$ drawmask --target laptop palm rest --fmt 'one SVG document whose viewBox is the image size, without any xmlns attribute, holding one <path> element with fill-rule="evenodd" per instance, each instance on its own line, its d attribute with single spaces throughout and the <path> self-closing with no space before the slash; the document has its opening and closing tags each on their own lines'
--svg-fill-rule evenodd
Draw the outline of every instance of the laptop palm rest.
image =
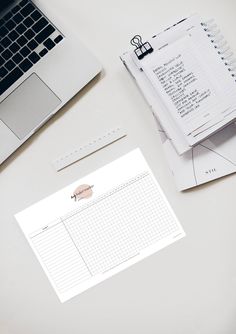
<svg viewBox="0 0 236 334">
<path fill-rule="evenodd" d="M 34 73 L 28 78 L 7 97 L 0 105 L 0 118 L 21 141 L 23 139 L 39 126 L 41 122 L 57 108 L 60 105 L 61 101 L 45 83 Z"/>
</svg>

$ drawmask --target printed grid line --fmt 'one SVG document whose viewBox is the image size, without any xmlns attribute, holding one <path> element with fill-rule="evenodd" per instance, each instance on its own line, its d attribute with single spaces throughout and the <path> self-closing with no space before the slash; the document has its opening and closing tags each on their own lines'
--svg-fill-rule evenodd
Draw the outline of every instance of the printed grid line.
<svg viewBox="0 0 236 334">
<path fill-rule="evenodd" d="M 107 197 L 106 200 L 94 206 L 87 208 L 86 211 L 78 213 L 69 218 L 62 220 L 69 231 L 93 275 L 106 271 L 110 268 L 118 265 L 127 258 L 139 253 L 143 249 L 147 247 L 177 230 L 178 226 L 176 222 L 159 193 L 158 189 L 151 176 L 146 174 L 145 178 L 134 183 Z"/>
<path fill-rule="evenodd" d="M 179 230 L 178 224 L 166 204 L 152 176 L 148 172 L 144 172 L 105 193 L 89 203 L 59 219 L 57 224 L 39 234 L 34 235 L 31 239 L 34 246 L 60 293 L 66 292 L 95 275 L 106 272 L 137 255 L 144 249 Z"/>
</svg>

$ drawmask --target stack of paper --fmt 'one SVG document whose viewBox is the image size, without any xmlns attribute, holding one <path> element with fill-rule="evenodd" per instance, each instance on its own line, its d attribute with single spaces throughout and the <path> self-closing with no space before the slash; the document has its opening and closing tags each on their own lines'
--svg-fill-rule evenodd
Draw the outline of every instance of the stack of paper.
<svg viewBox="0 0 236 334">
<path fill-rule="evenodd" d="M 131 58 L 137 69 L 142 71 L 150 87 L 155 98 L 155 103 L 153 107 L 158 118 L 167 135 L 172 138 L 173 144 L 179 154 L 183 154 L 199 143 L 230 123 L 236 119 L 236 106 L 235 81 L 223 56 L 228 50 L 219 51 L 222 44 L 221 39 L 217 50 L 216 40 L 212 39 L 206 28 L 201 24 L 202 20 L 198 15 L 194 15 L 158 35 L 150 42 L 154 50 L 152 53 L 139 60 L 134 52 L 130 53 Z"/>
<path fill-rule="evenodd" d="M 215 179 L 236 171 L 236 125 L 233 123 L 225 127 L 227 117 L 231 117 L 235 113 L 234 104 L 234 99 L 236 102 L 235 83 L 234 78 L 230 75 L 227 67 L 223 66 L 220 67 L 225 79 L 228 80 L 223 90 L 222 86 L 223 78 L 220 80 L 220 72 L 215 73 L 216 78 L 215 85 L 218 90 L 216 101 L 223 100 L 232 103 L 225 111 L 225 117 L 220 122 L 221 113 L 219 107 L 215 113 L 213 109 L 209 108 L 209 116 L 213 116 L 209 122 L 211 125 L 209 128 L 205 125 L 201 126 L 202 132 L 194 128 L 194 124 L 200 125 L 201 115 L 192 113 L 189 122 L 185 120 L 182 125 L 174 120 L 174 107 L 172 111 L 166 107 L 169 102 L 163 103 L 161 84 L 151 80 L 151 71 L 141 71 L 139 66 L 140 62 L 135 59 L 133 52 L 127 52 L 121 58 L 124 64 L 138 85 L 152 109 L 162 141 L 165 153 L 173 175 L 174 175 L 178 190 L 184 190 Z M 199 25 L 200 20 L 198 16 L 194 16 L 186 20 L 175 26 L 174 33 L 170 33 L 171 29 L 154 37 L 160 44 L 164 42 L 167 31 L 170 40 L 182 35 L 184 31 L 195 31 Z M 192 133 L 198 133 L 198 137 L 202 139 L 198 145 L 187 144 L 184 134 L 190 133 L 188 130 L 194 130 Z M 161 76 L 166 73 L 166 69 L 164 70 L 150 61 L 148 65 L 151 69 L 155 68 Z M 205 83 L 203 79 L 203 88 L 207 86 L 212 78 L 210 74 L 205 71 L 202 71 L 203 76 L 207 74 Z M 222 53 L 218 60 L 222 62 L 223 55 Z M 215 93 L 209 96 L 209 103 Z M 211 130 L 214 134 L 210 136 L 208 134 Z M 218 101 L 216 107 L 222 106 Z M 170 64 L 167 61 L 168 73 Z M 224 91 L 225 99 L 221 98 Z M 219 121 L 214 124 L 216 117 Z M 203 140 L 205 135 L 207 135 L 207 139 Z M 144 69 L 146 65 L 143 59 Z M 182 79 L 184 71 L 182 67 Z M 211 48 L 214 52 L 216 48 Z M 226 69 L 226 73 L 221 69 Z M 181 125 L 182 127 L 182 133 L 180 130 Z M 201 44 L 199 41 L 199 50 Z M 218 131 L 215 130 L 219 126 Z M 187 138 L 195 138 L 190 136 Z"/>
</svg>

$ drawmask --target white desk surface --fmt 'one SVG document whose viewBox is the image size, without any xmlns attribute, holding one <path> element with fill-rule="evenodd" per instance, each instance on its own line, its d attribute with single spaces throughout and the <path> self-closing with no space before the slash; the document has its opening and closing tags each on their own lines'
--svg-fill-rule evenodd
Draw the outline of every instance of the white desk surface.
<svg viewBox="0 0 236 334">
<path fill-rule="evenodd" d="M 94 81 L 80 93 L 0 168 L 0 333 L 5 334 L 121 334 L 236 334 L 236 220 L 235 216 L 236 174 L 183 193 L 177 192 L 165 158 L 150 110 L 120 61 L 118 56 L 129 47 L 129 41 L 137 32 L 147 37 L 179 19 L 197 11 L 206 18 L 214 16 L 235 52 L 236 6 L 235 0 L 180 0 L 176 1 L 156 0 L 95 0 L 50 0 L 47 5 L 53 7 L 56 14 L 78 32 L 80 38 L 97 56 L 105 67 L 102 76 Z M 143 152 L 187 233 L 187 237 L 138 264 L 63 304 L 58 299 L 18 226 L 13 215 L 17 212 L 138 146 Z M 128 137 L 58 173 L 53 170 L 51 161 L 70 149 L 75 143 L 82 144 L 90 137 L 118 125 L 127 129 Z"/>
</svg>

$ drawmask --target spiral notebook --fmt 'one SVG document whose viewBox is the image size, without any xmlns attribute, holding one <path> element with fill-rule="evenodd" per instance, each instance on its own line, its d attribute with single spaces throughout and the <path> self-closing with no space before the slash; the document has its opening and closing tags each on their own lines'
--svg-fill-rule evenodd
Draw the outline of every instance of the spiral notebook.
<svg viewBox="0 0 236 334">
<path fill-rule="evenodd" d="M 233 54 L 216 26 L 212 21 L 204 22 L 199 15 L 194 15 L 181 21 L 166 29 L 144 44 L 138 35 L 132 40 L 132 44 L 136 45 L 136 49 L 122 56 L 122 60 L 128 55 L 138 70 L 144 74 L 150 85 L 150 89 L 156 97 L 156 103 L 152 106 L 162 127 L 171 139 L 178 154 L 183 154 L 236 119 L 236 87 L 234 70 L 235 70 Z"/>
<path fill-rule="evenodd" d="M 160 136 L 164 151 L 178 190 L 184 190 L 216 179 L 232 173 L 236 172 L 236 124 L 234 123 L 224 128 L 194 147 L 189 151 L 180 156 L 176 151 L 174 146 L 172 137 L 166 133 L 158 120 L 157 114 L 160 110 L 161 106 L 154 90 L 150 82 L 144 72 L 140 71 L 134 62 L 131 55 L 134 51 L 129 51 L 122 55 L 121 59 L 151 108 L 157 122 L 157 130 Z M 218 44 L 217 53 L 219 49 L 220 44 L 226 47 L 226 43 L 223 38 L 213 20 L 204 23 L 204 29 L 208 29 L 209 34 L 212 27 L 214 31 L 217 30 L 219 38 L 215 34 L 215 40 Z M 233 53 L 228 51 L 224 53 L 222 49 L 220 57 L 224 57 L 228 72 L 234 76 L 233 66 L 234 62 Z M 186 31 L 193 26 L 193 20 L 190 18 L 179 23 L 168 29 L 178 29 L 178 33 Z M 158 35 L 159 37 L 163 32 Z"/>
</svg>

